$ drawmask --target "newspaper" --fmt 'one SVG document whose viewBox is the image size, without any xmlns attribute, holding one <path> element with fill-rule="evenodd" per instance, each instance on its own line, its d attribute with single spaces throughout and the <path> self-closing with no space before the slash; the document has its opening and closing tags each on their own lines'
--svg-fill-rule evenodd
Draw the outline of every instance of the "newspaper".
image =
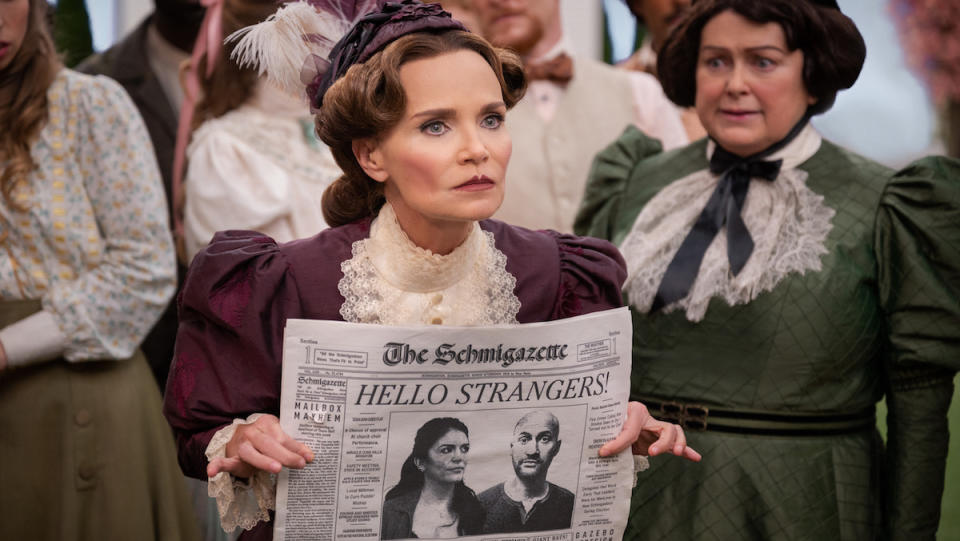
<svg viewBox="0 0 960 541">
<path fill-rule="evenodd" d="M 284 337 L 281 407 L 281 425 L 286 432 L 312 449 L 316 458 L 302 470 L 282 470 L 278 479 L 274 539 L 278 541 L 307 540 L 349 540 L 459 537 L 492 540 L 621 540 L 625 528 L 634 473 L 629 449 L 614 457 L 598 458 L 599 447 L 620 433 L 629 398 L 631 330 L 629 310 L 622 308 L 553 322 L 485 327 L 399 327 L 310 320 L 288 320 Z"/>
</svg>

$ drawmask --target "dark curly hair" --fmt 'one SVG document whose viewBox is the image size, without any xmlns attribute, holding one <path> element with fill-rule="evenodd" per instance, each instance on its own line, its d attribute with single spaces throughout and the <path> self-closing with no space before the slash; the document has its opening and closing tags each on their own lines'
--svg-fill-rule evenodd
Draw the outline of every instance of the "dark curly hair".
<svg viewBox="0 0 960 541">
<path fill-rule="evenodd" d="M 326 91 L 320 111 L 316 115 L 317 132 L 321 140 L 328 145 L 343 175 L 325 190 L 322 200 L 324 220 L 332 227 L 346 224 L 375 214 L 384 203 L 383 186 L 366 175 L 353 153 L 352 141 L 375 137 L 386 133 L 400 121 L 405 111 L 406 101 L 398 70 L 405 63 L 461 50 L 469 50 L 479 53 L 492 68 L 500 84 L 504 102 L 509 109 L 522 98 L 526 84 L 520 59 L 512 52 L 494 47 L 481 37 L 462 30 L 450 30 L 439 32 L 417 32 L 400 37 L 362 63 L 353 66 Z"/>
<path fill-rule="evenodd" d="M 679 106 L 689 107 L 694 105 L 696 92 L 696 72 L 702 31 L 705 25 L 717 15 L 728 10 L 758 24 L 778 23 L 783 31 L 790 51 L 800 49 L 804 56 L 803 79 L 806 90 L 817 101 L 808 109 L 811 115 L 824 112 L 832 107 L 838 91 L 852 86 L 859 76 L 866 54 L 864 41 L 853 21 L 836 9 L 818 6 L 811 2 L 796 0 L 699 0 L 692 5 L 670 34 L 661 48 L 657 61 L 659 75 L 665 94 Z"/>
<path fill-rule="evenodd" d="M 448 417 L 432 418 L 419 428 L 416 434 L 412 451 L 402 466 L 400 480 L 397 485 L 387 492 L 385 499 L 389 499 L 403 495 L 411 491 L 418 491 L 422 489 L 424 482 L 424 474 L 416 465 L 416 460 L 427 460 L 430 448 L 442 437 L 451 431 L 459 431 L 469 438 L 469 431 L 465 424 L 457 418 Z"/>
</svg>

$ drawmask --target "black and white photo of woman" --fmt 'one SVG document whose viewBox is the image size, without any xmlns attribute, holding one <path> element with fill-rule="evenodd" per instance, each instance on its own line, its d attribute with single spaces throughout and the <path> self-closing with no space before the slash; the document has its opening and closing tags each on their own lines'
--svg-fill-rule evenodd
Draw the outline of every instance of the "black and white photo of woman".
<svg viewBox="0 0 960 541">
<path fill-rule="evenodd" d="M 470 447 L 468 429 L 462 421 L 450 416 L 430 419 L 417 430 L 412 451 L 403 464 L 399 482 L 386 493 L 383 509 L 381 539 L 428 538 L 454 538 L 464 535 L 479 534 L 483 521 L 483 512 L 475 492 L 464 484 L 464 473 L 467 466 Z"/>
</svg>

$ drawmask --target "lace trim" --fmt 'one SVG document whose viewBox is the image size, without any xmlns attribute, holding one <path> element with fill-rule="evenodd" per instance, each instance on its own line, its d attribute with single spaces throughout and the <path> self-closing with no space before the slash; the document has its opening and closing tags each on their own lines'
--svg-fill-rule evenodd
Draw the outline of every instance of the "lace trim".
<svg viewBox="0 0 960 541">
<path fill-rule="evenodd" d="M 269 472 L 258 470 L 251 478 L 245 481 L 239 480 L 224 471 L 208 480 L 208 495 L 216 500 L 221 526 L 225 532 L 233 532 L 238 526 L 246 530 L 250 530 L 261 521 L 266 522 L 270 521 L 269 510 L 275 510 L 276 476 Z M 238 426 L 255 422 L 263 414 L 255 413 L 245 419 L 235 419 L 232 424 L 216 432 L 210 442 L 205 452 L 208 460 L 225 457 L 227 444 L 233 436 Z"/>
<path fill-rule="evenodd" d="M 722 229 L 707 250 L 697 277 L 688 296 L 666 307 L 665 312 L 683 309 L 688 320 L 696 322 L 704 319 L 711 297 L 721 297 L 730 305 L 747 304 L 763 292 L 771 290 L 791 272 L 821 271 L 821 257 L 828 252 L 824 244 L 836 212 L 825 205 L 824 198 L 806 187 L 807 172 L 797 169 L 783 170 L 774 182 L 752 181 L 742 215 L 755 243 L 754 251 L 741 273 L 735 277 L 730 273 L 726 250 L 726 230 Z M 646 204 L 620 248 L 627 262 L 628 276 L 624 289 L 634 307 L 643 312 L 648 312 L 667 267 L 715 188 L 719 177 L 704 169 L 671 183 Z"/>
<path fill-rule="evenodd" d="M 368 250 L 377 273 L 393 286 L 404 291 L 422 293 L 438 291 L 449 288 L 464 277 L 484 249 L 481 231 L 478 224 L 474 223 L 473 228 L 465 241 L 448 255 L 440 255 L 415 245 L 401 227 L 391 205 L 385 203 L 376 220 L 372 223 Z"/>
<path fill-rule="evenodd" d="M 343 276 L 337 287 L 345 300 L 339 311 L 345 321 L 394 325 L 412 324 L 481 325 L 515 323 L 521 305 L 514 292 L 516 280 L 506 269 L 506 256 L 496 248 L 493 235 L 477 227 L 462 246 L 447 256 L 439 256 L 415 246 L 400 229 L 389 205 L 385 205 L 371 227 L 371 238 L 356 241 L 352 247 L 352 258 L 340 264 Z M 397 243 L 398 232 L 407 241 Z"/>
<path fill-rule="evenodd" d="M 632 455 L 633 459 L 634 473 L 632 481 L 632 488 L 636 487 L 638 483 L 640 473 L 650 469 L 650 464 L 648 456 L 638 455 Z"/>
</svg>

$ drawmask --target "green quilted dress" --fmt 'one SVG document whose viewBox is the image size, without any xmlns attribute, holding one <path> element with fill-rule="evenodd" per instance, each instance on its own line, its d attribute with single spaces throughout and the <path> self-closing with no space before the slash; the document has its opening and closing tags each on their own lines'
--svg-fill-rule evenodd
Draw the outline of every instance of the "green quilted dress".
<svg viewBox="0 0 960 541">
<path fill-rule="evenodd" d="M 823 140 L 818 152 L 798 167 L 808 173 L 806 184 L 835 212 L 819 270 L 791 274 L 747 304 L 732 306 L 714 297 L 702 322 L 690 322 L 681 310 L 650 314 L 633 311 L 633 399 L 687 404 L 764 415 L 839 415 L 870 410 L 885 394 L 889 408 L 887 447 L 872 426 L 835 435 L 738 434 L 711 430 L 709 413 L 706 430 L 686 429 L 689 444 L 704 455 L 700 464 L 668 456 L 654 457 L 634 490 L 626 539 L 709 540 L 796 539 L 811 540 L 932 539 L 938 523 L 948 439 L 946 415 L 952 393 L 952 376 L 960 367 L 960 163 L 944 158 L 923 159 L 896 173 Z M 664 154 L 659 143 L 630 128 L 597 157 L 575 230 L 621 244 L 645 204 L 670 182 L 707 168 L 706 139 Z"/>
</svg>

